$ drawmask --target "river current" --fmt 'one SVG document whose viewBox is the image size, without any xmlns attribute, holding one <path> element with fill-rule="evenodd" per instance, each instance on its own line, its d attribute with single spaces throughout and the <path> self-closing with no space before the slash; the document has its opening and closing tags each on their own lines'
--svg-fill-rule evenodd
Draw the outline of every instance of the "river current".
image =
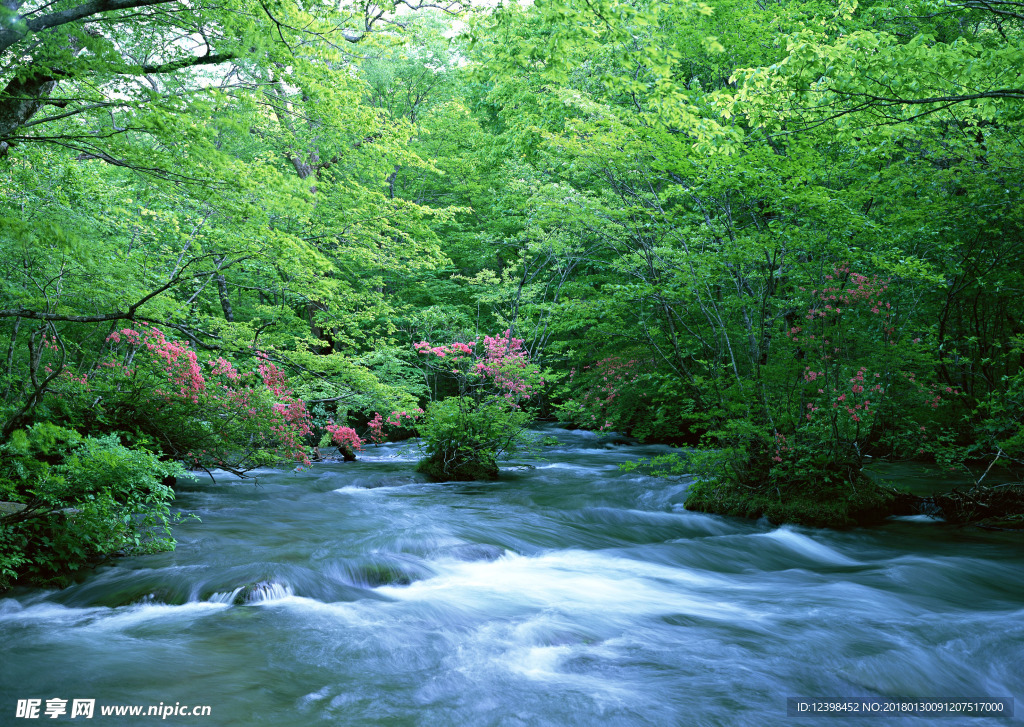
<svg viewBox="0 0 1024 727">
<path fill-rule="evenodd" d="M 406 443 L 371 447 L 354 463 L 319 464 L 303 472 L 260 471 L 254 481 L 225 476 L 181 484 L 176 507 L 201 519 L 176 526 L 176 552 L 126 558 L 92 571 L 66 590 L 16 590 L 0 601 L 0 725 L 51 723 L 306 727 L 321 725 L 680 725 L 1010 724 L 1012 718 L 942 717 L 833 718 L 787 716 L 787 698 L 908 700 L 1013 698 L 1024 717 L 1024 550 L 1019 535 L 959 528 L 924 518 L 893 520 L 877 527 L 835 532 L 685 512 L 686 479 L 665 480 L 620 471 L 619 464 L 663 449 L 619 444 L 591 433 L 548 429 L 562 444 L 543 448 L 543 458 L 506 463 L 499 482 L 431 484 L 414 472 L 416 449 Z M 100 716 L 100 705 L 209 705 L 209 717 Z M 41 714 L 49 699 L 95 699 L 94 720 Z M 16 718 L 16 703 L 40 698 L 40 719 Z"/>
</svg>

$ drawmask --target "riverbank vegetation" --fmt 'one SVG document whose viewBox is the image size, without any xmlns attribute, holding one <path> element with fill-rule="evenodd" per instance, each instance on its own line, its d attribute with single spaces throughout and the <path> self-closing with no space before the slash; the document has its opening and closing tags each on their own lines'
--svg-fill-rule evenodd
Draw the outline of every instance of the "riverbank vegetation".
<svg viewBox="0 0 1024 727">
<path fill-rule="evenodd" d="M 237 471 L 284 462 L 303 465 L 325 445 L 350 454 L 383 436 L 425 434 L 424 470 L 437 479 L 493 476 L 527 420 L 539 416 L 705 451 L 664 466 L 703 473 L 690 504 L 703 510 L 826 525 L 865 521 L 885 510 L 893 494 L 860 475 L 865 457 L 926 460 L 957 468 L 1019 465 L 1024 459 L 1024 265 L 1021 145 L 1024 5 L 950 0 L 906 3 L 564 0 L 476 7 L 455 2 L 354 2 L 340 9 L 279 3 L 74 2 L 19 4 L 0 31 L 0 434 L 0 586 L 19 578 L 58 579 L 97 556 L 170 545 L 165 529 L 175 467 Z"/>
</svg>

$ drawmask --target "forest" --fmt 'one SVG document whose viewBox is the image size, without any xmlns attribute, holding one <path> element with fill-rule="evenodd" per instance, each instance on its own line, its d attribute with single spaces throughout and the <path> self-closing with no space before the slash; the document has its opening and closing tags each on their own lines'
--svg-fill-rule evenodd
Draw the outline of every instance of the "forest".
<svg viewBox="0 0 1024 727">
<path fill-rule="evenodd" d="M 159 552 L 173 547 L 175 482 L 270 467 L 307 468 L 331 452 L 352 460 L 377 443 L 420 437 L 422 474 L 441 482 L 496 478 L 505 455 L 542 445 L 528 427 L 541 421 L 677 447 L 629 465 L 660 476 L 696 473 L 686 508 L 834 528 L 872 522 L 913 507 L 912 496 L 864 474 L 866 462 L 919 462 L 957 472 L 972 488 L 947 497 L 946 516 L 1012 528 L 1024 525 L 1024 490 L 984 479 L 1024 464 L 1024 6 L 1016 0 L 544 0 L 486 3 L 404 0 L 337 4 L 278 0 L 9 0 L 0 9 L 0 586 L 60 583 L 103 556 Z"/>
</svg>

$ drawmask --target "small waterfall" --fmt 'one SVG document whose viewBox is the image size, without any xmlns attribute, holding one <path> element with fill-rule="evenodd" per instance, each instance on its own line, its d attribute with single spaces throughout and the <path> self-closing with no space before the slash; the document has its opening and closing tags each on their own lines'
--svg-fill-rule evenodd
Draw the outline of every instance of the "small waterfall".
<svg viewBox="0 0 1024 727">
<path fill-rule="evenodd" d="M 235 605 L 250 604 L 278 600 L 295 595 L 291 586 L 269 581 L 263 581 L 238 587 L 230 591 L 218 592 L 213 593 L 207 600 L 212 603 L 235 604 Z"/>
</svg>

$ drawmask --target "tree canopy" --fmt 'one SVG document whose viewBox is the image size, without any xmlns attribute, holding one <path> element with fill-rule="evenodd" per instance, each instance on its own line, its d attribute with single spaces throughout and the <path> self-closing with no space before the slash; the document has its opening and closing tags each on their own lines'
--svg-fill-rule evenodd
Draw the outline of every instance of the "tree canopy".
<svg viewBox="0 0 1024 727">
<path fill-rule="evenodd" d="M 353 2 L 344 6 L 239 0 L 64 0 L 3 3 L 0 36 L 0 379 L 1 497 L 38 514 L 0 521 L 10 563 L 31 550 L 43 519 L 86 496 L 73 469 L 87 451 L 208 470 L 304 461 L 334 441 L 354 452 L 363 439 L 424 433 L 432 456 L 446 450 L 430 432 L 471 437 L 478 412 L 501 405 L 417 352 L 505 334 L 529 362 L 532 398 L 503 413 L 502 442 L 533 415 L 706 449 L 709 457 L 661 464 L 719 473 L 693 502 L 710 509 L 755 512 L 759 505 L 733 503 L 728 486 L 833 500 L 854 485 L 865 457 L 928 459 L 959 467 L 1024 461 L 1021 130 L 1024 4 L 927 0 L 909 2 L 554 0 L 520 3 Z M 34 462 L 47 464 L 65 484 L 48 491 Z M 137 504 L 121 483 L 108 490 L 112 502 Z M 89 553 L 121 548 L 113 534 Z"/>
</svg>

